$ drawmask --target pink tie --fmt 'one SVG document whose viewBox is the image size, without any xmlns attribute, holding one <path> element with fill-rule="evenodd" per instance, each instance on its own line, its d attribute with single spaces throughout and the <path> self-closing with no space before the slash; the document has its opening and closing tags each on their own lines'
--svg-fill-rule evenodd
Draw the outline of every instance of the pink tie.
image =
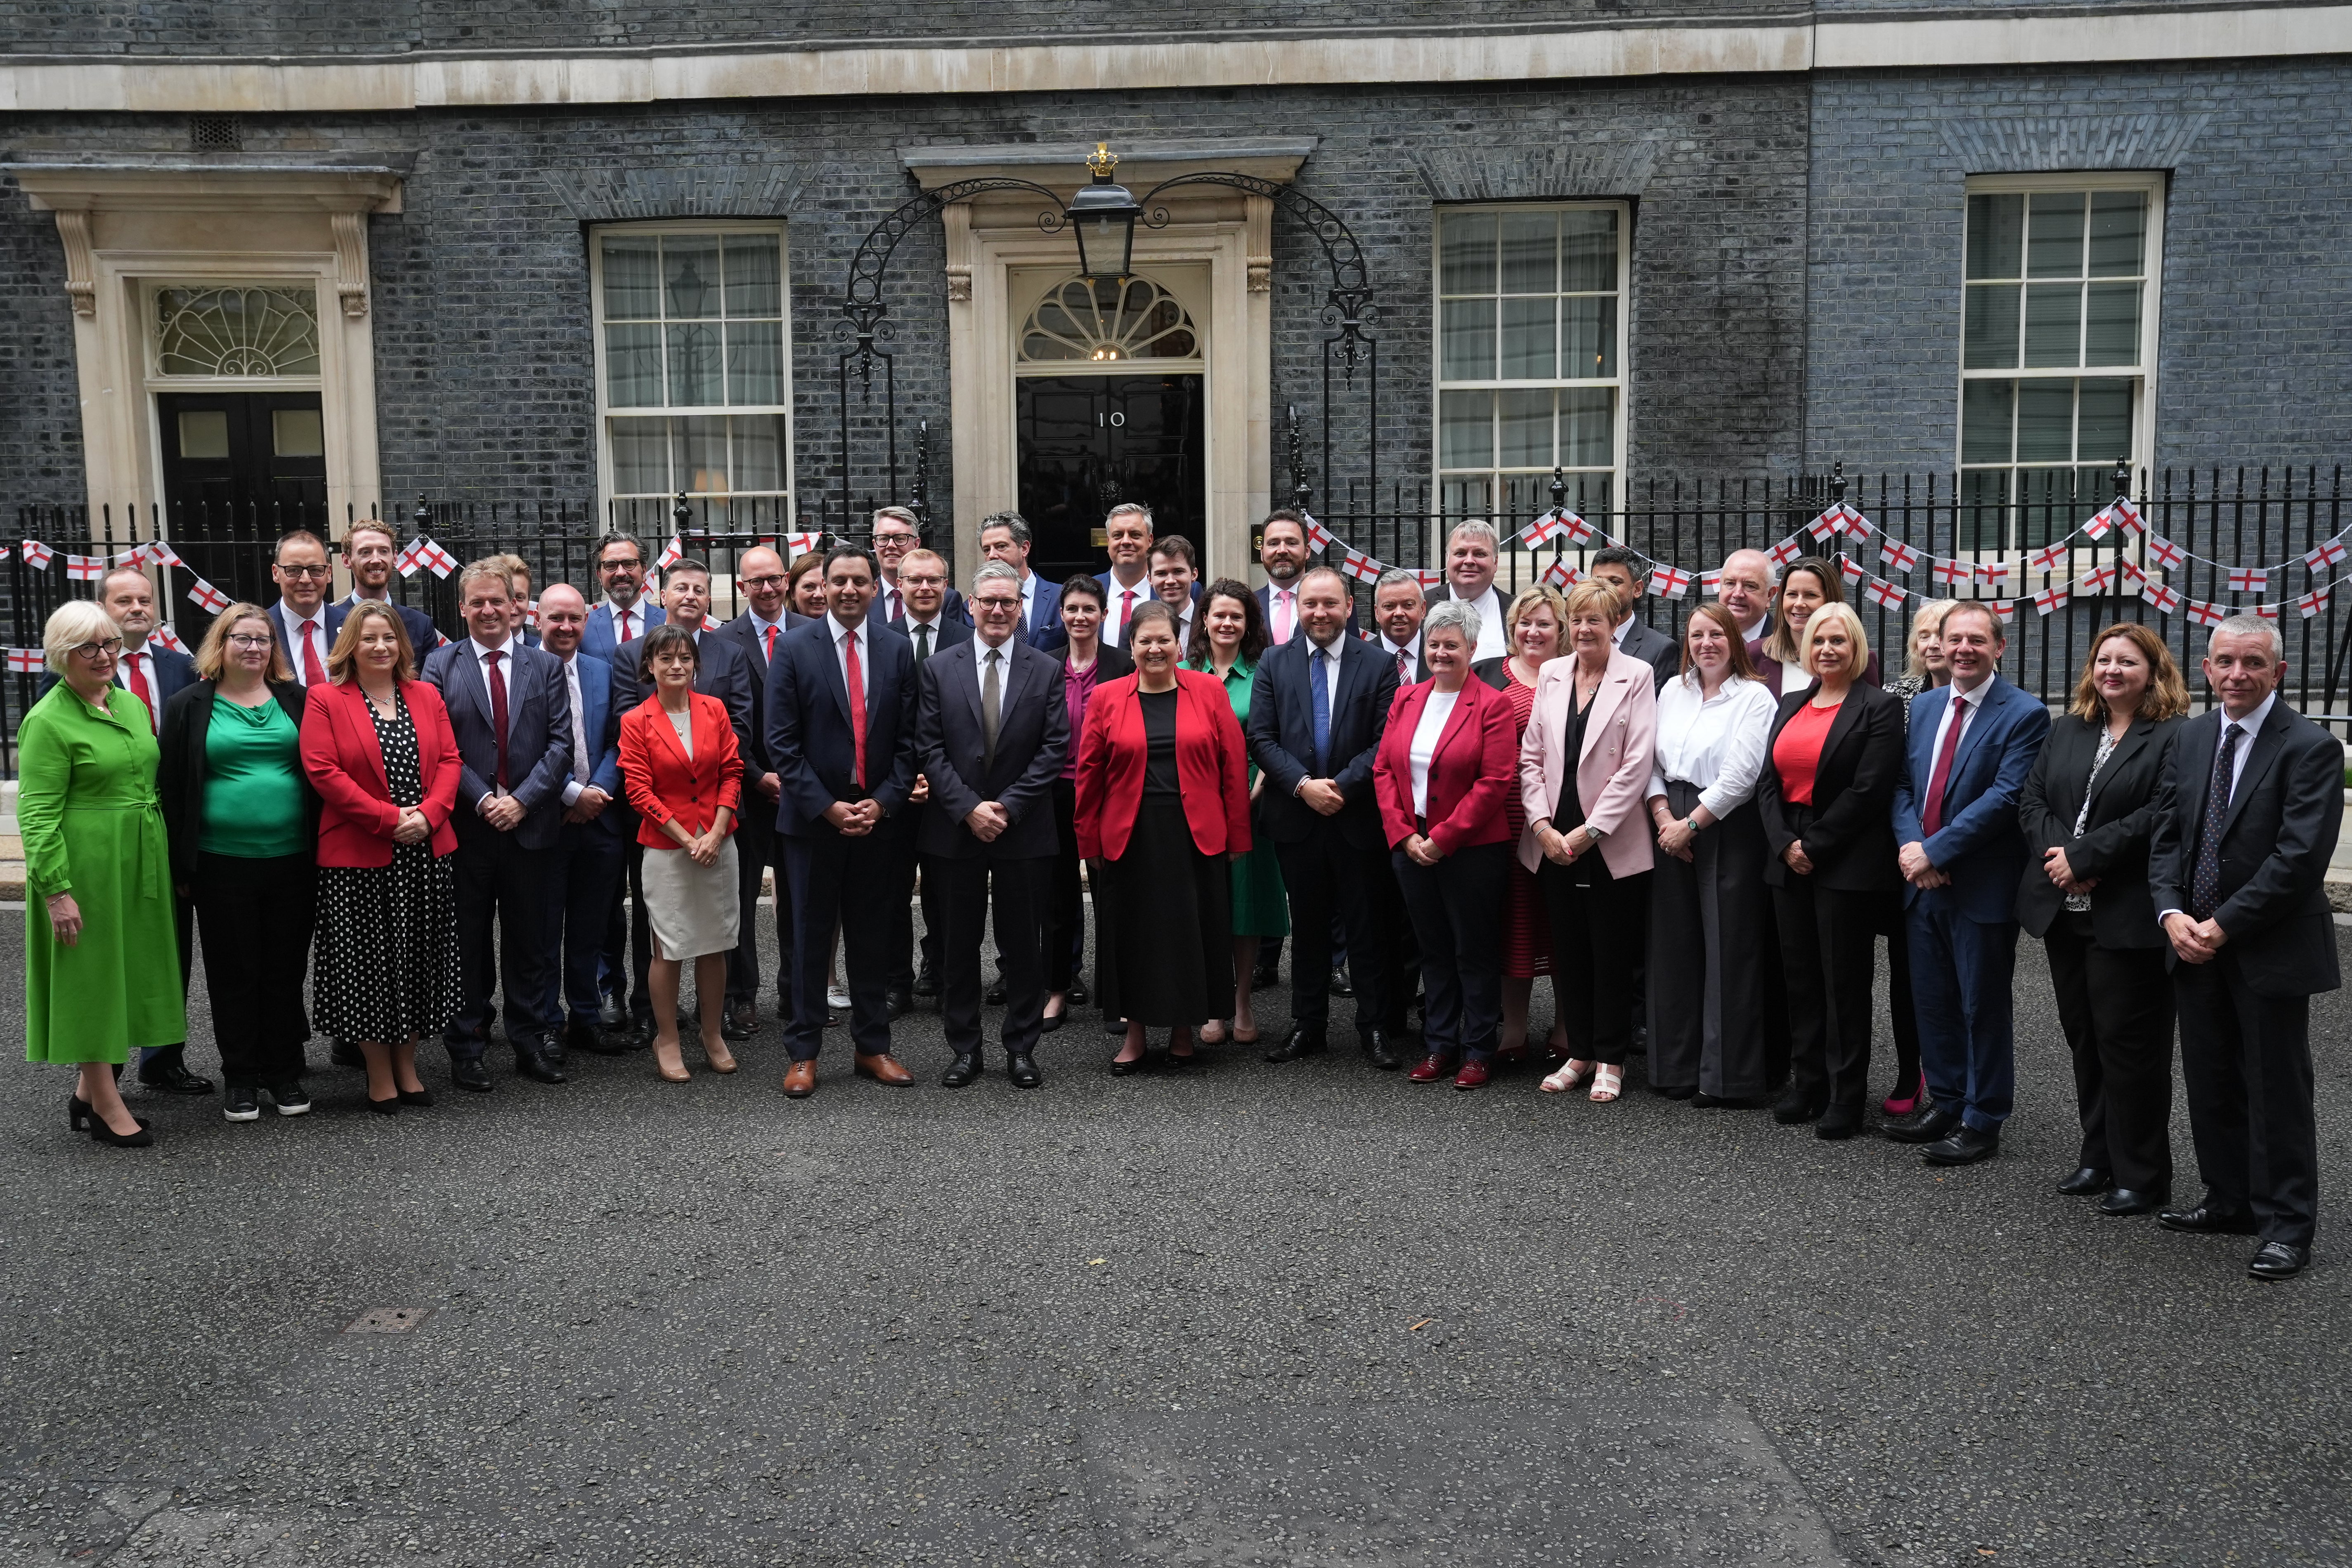
<svg viewBox="0 0 2352 1568">
<path fill-rule="evenodd" d="M 1276 645 L 1284 645 L 1289 640 L 1293 630 L 1293 596 L 1291 591 L 1284 590 L 1275 593 L 1275 607 L 1273 642 Z"/>
</svg>

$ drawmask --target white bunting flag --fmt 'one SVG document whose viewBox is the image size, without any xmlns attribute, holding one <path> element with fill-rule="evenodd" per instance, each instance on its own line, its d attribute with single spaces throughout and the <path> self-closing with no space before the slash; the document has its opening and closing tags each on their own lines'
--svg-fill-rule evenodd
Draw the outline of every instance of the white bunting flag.
<svg viewBox="0 0 2352 1568">
<path fill-rule="evenodd" d="M 2143 588 L 2143 596 L 2146 602 L 2167 616 L 2178 613 L 2183 602 L 2182 596 L 2176 589 L 2148 582 Z"/>
<path fill-rule="evenodd" d="M 2308 571 L 2316 575 L 2328 566 L 2343 563 L 2347 558 L 2347 551 L 2340 537 L 2327 541 L 2305 554 L 2302 559 Z"/>
<path fill-rule="evenodd" d="M 673 534 L 655 562 L 655 571 L 667 571 L 674 563 L 682 558 L 685 552 L 680 539 Z"/>
<path fill-rule="evenodd" d="M 1678 568 L 1658 564 L 1654 569 L 1649 580 L 1648 591 L 1651 595 L 1679 599 L 1685 595 L 1693 581 L 1690 574 Z"/>
<path fill-rule="evenodd" d="M 2179 570 L 2185 563 L 2188 554 L 2181 547 L 2163 536 L 2148 534 L 2144 546 L 2147 560 L 2158 568 L 2164 570 Z"/>
<path fill-rule="evenodd" d="M 2232 592 L 2240 593 L 2266 594 L 2269 586 L 2269 569 L 2258 567 L 2231 568 L 2228 574 L 2229 586 Z"/>
<path fill-rule="evenodd" d="M 2189 618 L 2201 626 L 2210 627 L 2221 624 L 2231 613 L 2227 607 L 2202 601 L 2189 600 L 2187 604 L 2187 613 Z"/>
<path fill-rule="evenodd" d="M 13 648 L 6 649 L 6 666 L 9 672 L 18 674 L 38 674 L 46 669 L 46 655 L 41 648 Z"/>
<path fill-rule="evenodd" d="M 1975 568 L 1975 579 L 1979 584 L 1998 588 L 2004 587 L 2009 584 L 2010 567 L 2006 562 L 1978 562 Z"/>
<path fill-rule="evenodd" d="M 223 611 L 233 602 L 229 596 L 201 578 L 195 578 L 187 591 L 186 597 L 207 613 L 216 615 Z"/>
<path fill-rule="evenodd" d="M 789 552 L 793 557 L 819 550 L 824 535 L 820 531 L 792 532 L 784 537 L 784 542 Z"/>
<path fill-rule="evenodd" d="M 1975 574 L 1973 566 L 1968 562 L 1933 558 L 1931 574 L 1935 581 L 1940 584 L 1956 585 L 1973 583 Z"/>
<path fill-rule="evenodd" d="M 420 537 L 415 542 L 417 563 L 434 573 L 436 577 L 445 579 L 457 569 L 458 563 L 446 550 L 431 539 Z"/>
<path fill-rule="evenodd" d="M 103 577 L 111 565 L 105 556 L 88 557 L 69 554 L 66 558 L 68 578 L 77 581 L 96 581 Z"/>
<path fill-rule="evenodd" d="M 1883 538 L 1880 554 L 1881 564 L 1888 569 L 1908 574 L 1916 567 L 1921 558 L 1919 552 L 1912 547 L 1889 538 Z"/>
<path fill-rule="evenodd" d="M 172 651 L 185 654 L 188 650 L 171 625 L 166 623 L 158 626 L 151 632 L 149 639 Z"/>
<path fill-rule="evenodd" d="M 37 571 L 46 571 L 54 560 L 56 552 L 46 544 L 37 540 L 27 539 L 21 542 L 20 553 L 26 564 Z"/>
<path fill-rule="evenodd" d="M 2062 569 L 2068 553 L 2067 546 L 2063 541 L 2046 546 L 2030 555 L 2027 560 L 2027 571 L 2037 574 L 2049 574 Z"/>
<path fill-rule="evenodd" d="M 2329 595 L 2329 587 L 2321 586 L 2297 598 L 2294 602 L 2300 616 L 2307 620 L 2316 616 L 2326 607 Z"/>
<path fill-rule="evenodd" d="M 1375 584 L 1385 569 L 1382 563 L 1369 555 L 1349 547 L 1344 547 L 1344 553 L 1340 567 L 1342 573 L 1352 579 L 1368 584 Z"/>
<path fill-rule="evenodd" d="M 1564 590 L 1581 579 L 1581 573 L 1565 558 L 1565 556 L 1555 560 L 1540 577 L 1541 583 L 1557 590 Z"/>
<path fill-rule="evenodd" d="M 1308 545 L 1318 553 L 1327 552 L 1336 541 L 1336 536 L 1310 514 L 1302 512 L 1305 521 L 1305 531 Z"/>
<path fill-rule="evenodd" d="M 2033 595 L 2033 602 L 2041 615 L 2046 616 L 2068 603 L 2070 595 L 2068 589 L 2063 585 L 2053 585 Z"/>
<path fill-rule="evenodd" d="M 1842 551 L 1836 557 L 1841 574 L 1849 587 L 1857 587 L 1866 574 L 1861 565 Z"/>
<path fill-rule="evenodd" d="M 1776 567 L 1785 568 L 1803 554 L 1803 544 L 1800 536 L 1792 535 L 1771 547 L 1767 553 Z"/>
<path fill-rule="evenodd" d="M 2113 563 L 2101 566 L 2082 575 L 2077 584 L 2080 591 L 2095 595 L 2104 595 L 2115 582 L 2117 574 Z"/>
<path fill-rule="evenodd" d="M 1873 578 L 1866 584 L 1864 591 L 1866 596 L 1883 608 L 1900 609 L 1907 597 L 1907 591 L 1884 580 Z"/>
</svg>

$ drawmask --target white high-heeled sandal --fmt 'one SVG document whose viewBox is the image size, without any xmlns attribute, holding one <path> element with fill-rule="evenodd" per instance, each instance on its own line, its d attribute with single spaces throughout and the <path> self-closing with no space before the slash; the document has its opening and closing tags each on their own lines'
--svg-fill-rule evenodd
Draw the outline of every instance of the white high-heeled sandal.
<svg viewBox="0 0 2352 1568">
<path fill-rule="evenodd" d="M 1622 1088 L 1622 1074 L 1621 1069 L 1605 1065 L 1598 1068 L 1588 1099 L 1594 1103 L 1612 1103 L 1620 1098 Z"/>
<path fill-rule="evenodd" d="M 1545 1093 L 1563 1093 L 1572 1091 L 1582 1085 L 1586 1078 L 1593 1073 L 1595 1066 L 1592 1062 L 1570 1058 L 1562 1067 L 1541 1080 L 1540 1089 Z"/>
</svg>

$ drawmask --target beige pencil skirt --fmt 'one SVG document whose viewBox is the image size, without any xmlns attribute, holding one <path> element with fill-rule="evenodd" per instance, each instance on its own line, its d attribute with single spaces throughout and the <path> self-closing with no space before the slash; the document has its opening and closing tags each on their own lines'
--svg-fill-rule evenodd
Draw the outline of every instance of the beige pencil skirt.
<svg viewBox="0 0 2352 1568">
<path fill-rule="evenodd" d="M 643 881 L 655 955 L 667 961 L 688 961 L 700 956 L 733 952 L 739 942 L 740 899 L 737 845 L 730 835 L 709 868 L 698 867 L 682 848 L 646 848 L 644 855 Z"/>
</svg>

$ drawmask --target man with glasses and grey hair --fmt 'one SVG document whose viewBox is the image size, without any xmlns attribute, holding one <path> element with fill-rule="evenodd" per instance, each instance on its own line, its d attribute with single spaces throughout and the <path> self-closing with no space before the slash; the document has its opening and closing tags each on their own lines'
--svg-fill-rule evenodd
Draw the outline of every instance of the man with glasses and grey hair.
<svg viewBox="0 0 2352 1568">
<path fill-rule="evenodd" d="M 1022 601 L 1021 637 L 1031 646 L 1046 651 L 1066 644 L 1059 606 L 1060 584 L 1045 582 L 1027 563 L 1032 546 L 1032 531 L 1018 512 L 1007 511 L 989 515 L 981 524 L 979 538 L 981 552 L 987 562 L 1005 564 L 1018 574 Z"/>
<path fill-rule="evenodd" d="M 1508 651 L 1504 627 L 1507 602 L 1495 582 L 1501 552 L 1501 539 L 1496 530 L 1486 521 L 1474 519 L 1458 523 L 1447 536 L 1445 583 L 1428 596 L 1433 602 L 1454 598 L 1467 602 L 1478 612 L 1480 630 L 1478 644 L 1473 651 L 1473 663 L 1505 656 Z"/>
</svg>

